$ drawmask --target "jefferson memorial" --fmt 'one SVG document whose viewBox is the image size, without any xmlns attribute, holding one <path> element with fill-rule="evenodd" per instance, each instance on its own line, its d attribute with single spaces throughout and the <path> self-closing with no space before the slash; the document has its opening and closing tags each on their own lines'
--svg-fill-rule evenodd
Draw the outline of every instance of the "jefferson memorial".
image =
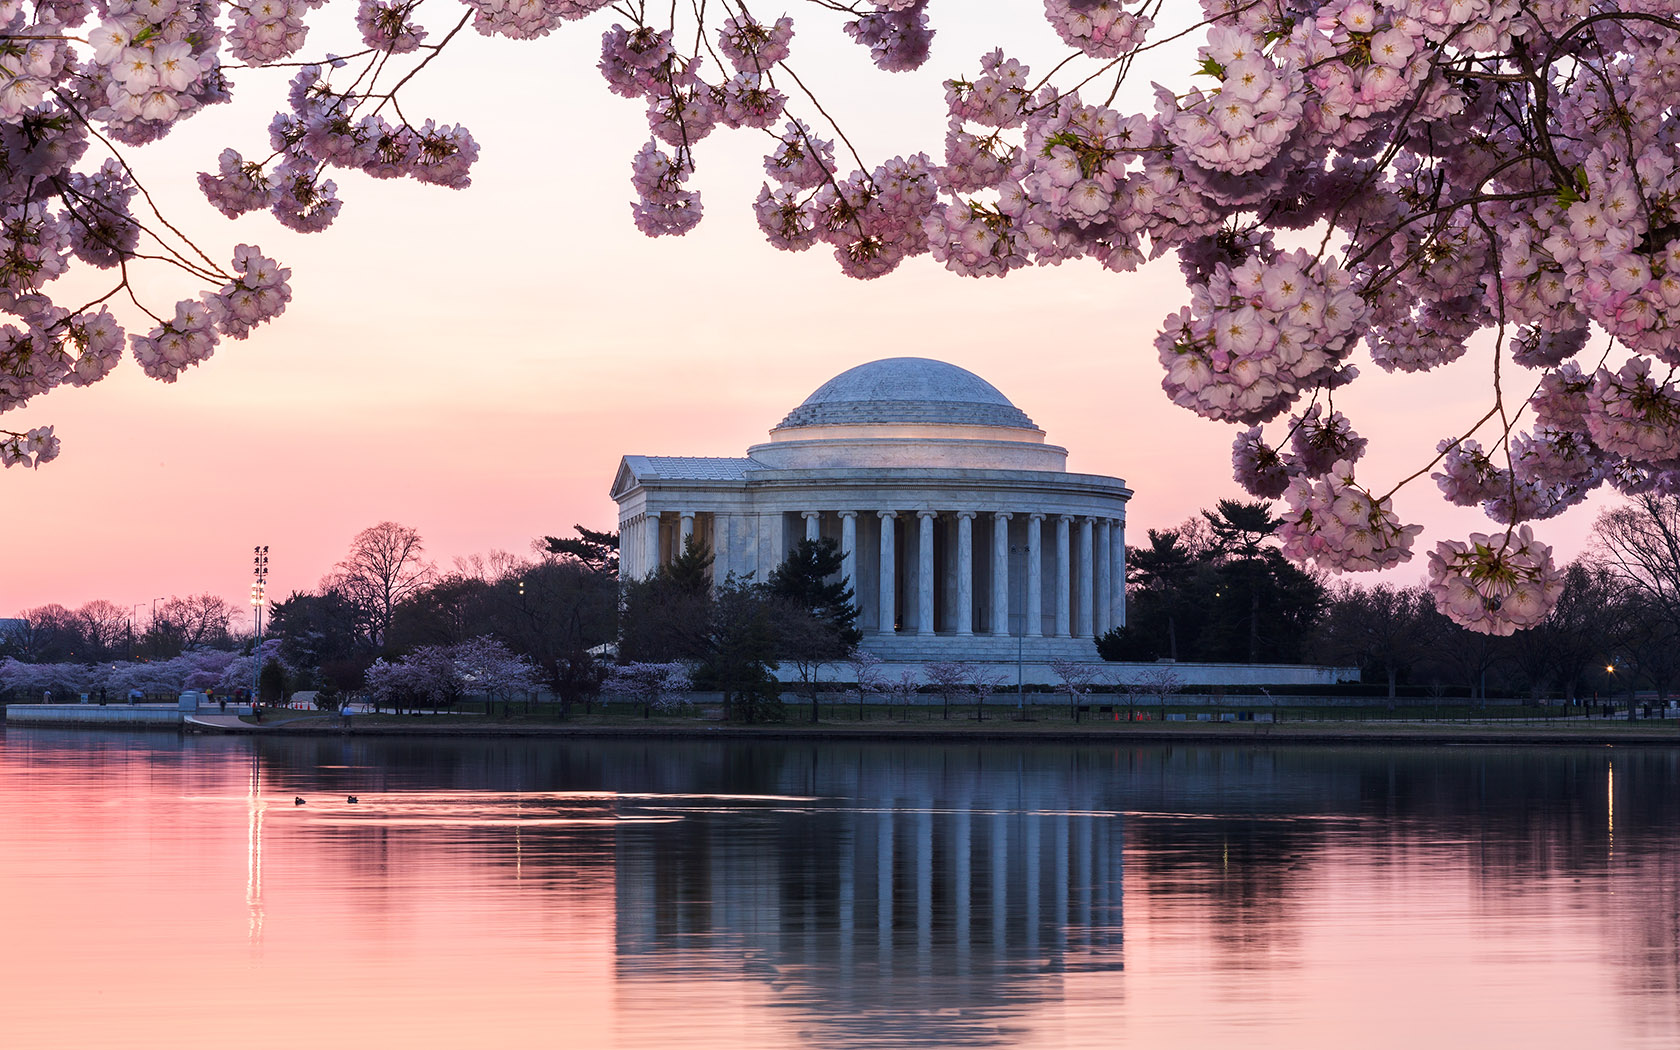
<svg viewBox="0 0 1680 1050">
<path fill-rule="evenodd" d="M 1067 450 L 1052 444 L 1027 415 L 984 379 L 954 365 L 921 358 L 891 358 L 854 367 L 820 386 L 742 457 L 624 456 L 611 492 L 619 508 L 621 571 L 628 578 L 644 577 L 672 558 L 690 535 L 712 548 L 715 573 L 766 579 L 800 538 L 834 538 L 856 595 L 864 647 L 891 665 L 950 660 L 1043 664 L 1054 659 L 1097 661 L 1095 638 L 1125 623 L 1125 513 L 1131 490 L 1118 478 L 1067 472 Z"/>
</svg>

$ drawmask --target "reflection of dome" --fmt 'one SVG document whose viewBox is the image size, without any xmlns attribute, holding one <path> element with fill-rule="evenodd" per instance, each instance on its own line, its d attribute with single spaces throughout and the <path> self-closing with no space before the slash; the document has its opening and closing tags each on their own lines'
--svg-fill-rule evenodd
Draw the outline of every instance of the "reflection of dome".
<svg viewBox="0 0 1680 1050">
<path fill-rule="evenodd" d="M 827 381 L 784 418 L 777 428 L 890 423 L 914 423 L 1035 429 L 1032 420 L 986 380 L 962 368 L 936 360 L 905 357 L 875 361 L 854 367 Z"/>
</svg>

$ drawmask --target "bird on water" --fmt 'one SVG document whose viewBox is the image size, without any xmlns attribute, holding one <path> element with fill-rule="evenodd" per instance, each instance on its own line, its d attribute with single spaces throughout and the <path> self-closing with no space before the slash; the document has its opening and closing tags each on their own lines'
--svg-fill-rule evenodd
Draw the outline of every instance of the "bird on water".
<svg viewBox="0 0 1680 1050">
<path fill-rule="evenodd" d="M 347 796 L 347 804 L 357 804 L 359 801 L 358 797 L 354 795 Z"/>
<path fill-rule="evenodd" d="M 306 804 L 306 800 L 301 797 L 294 797 L 294 805 L 302 805 Z"/>
</svg>

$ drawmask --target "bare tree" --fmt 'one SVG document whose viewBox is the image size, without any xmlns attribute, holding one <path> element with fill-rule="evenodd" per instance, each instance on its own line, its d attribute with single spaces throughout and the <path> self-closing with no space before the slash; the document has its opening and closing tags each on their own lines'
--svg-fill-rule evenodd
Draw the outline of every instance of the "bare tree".
<svg viewBox="0 0 1680 1050">
<path fill-rule="evenodd" d="M 918 678 L 915 672 L 911 670 L 905 670 L 900 673 L 899 680 L 890 686 L 891 692 L 899 698 L 904 708 L 904 719 L 908 721 L 912 697 L 917 693 L 919 686 Z"/>
<path fill-rule="evenodd" d="M 874 654 L 861 648 L 854 648 L 847 658 L 855 677 L 859 708 L 859 721 L 863 719 L 865 706 L 870 695 L 888 692 L 891 688 L 881 670 L 882 660 Z"/>
<path fill-rule="evenodd" d="M 1172 666 L 1158 665 L 1117 684 L 1126 691 L 1130 703 L 1134 707 L 1147 698 L 1155 698 L 1159 704 L 1161 721 L 1166 722 L 1166 702 L 1168 696 L 1178 693 L 1184 685 Z"/>
<path fill-rule="evenodd" d="M 943 718 L 948 720 L 952 697 L 965 690 L 970 677 L 969 668 L 963 663 L 952 661 L 939 661 L 924 664 L 924 671 L 930 683 L 942 698 L 944 706 Z"/>
<path fill-rule="evenodd" d="M 96 599 L 85 604 L 76 611 L 75 618 L 87 647 L 82 656 L 91 661 L 110 657 L 120 648 L 129 629 L 129 610 L 104 599 Z"/>
<path fill-rule="evenodd" d="M 990 697 L 1008 682 L 1008 673 L 1002 669 L 985 665 L 977 665 L 973 668 L 968 686 L 976 695 L 976 721 L 984 720 L 984 707 Z"/>
<path fill-rule="evenodd" d="M 234 611 L 229 602 L 219 596 L 206 593 L 181 597 L 171 596 L 160 608 L 152 630 L 167 634 L 185 648 L 216 644 L 226 640 Z"/>
<path fill-rule="evenodd" d="M 1557 687 L 1565 700 L 1575 701 L 1593 669 L 1602 668 L 1609 648 L 1622 632 L 1625 611 L 1631 603 L 1621 600 L 1626 588 L 1601 566 L 1578 560 L 1566 566 L 1564 587 L 1556 606 L 1543 622 L 1510 638 L 1513 662 L 1528 684 L 1531 698 L 1538 700 L 1544 688 Z"/>
<path fill-rule="evenodd" d="M 1433 601 L 1422 586 L 1398 587 L 1381 583 L 1365 589 L 1349 583 L 1333 590 L 1321 644 L 1326 656 L 1333 660 L 1352 660 L 1364 668 L 1381 671 L 1386 677 L 1389 699 L 1395 698 L 1398 675 L 1421 660 L 1437 642 L 1446 622 L 1434 613 Z"/>
<path fill-rule="evenodd" d="M 1060 659 L 1050 661 L 1051 670 L 1060 680 L 1064 689 L 1070 696 L 1070 716 L 1077 721 L 1079 703 L 1090 691 L 1093 684 L 1103 669 L 1101 665 Z"/>
<path fill-rule="evenodd" d="M 399 603 L 425 586 L 435 575 L 434 565 L 424 560 L 424 547 L 418 531 L 410 527 L 387 521 L 363 530 L 353 540 L 347 558 L 336 565 L 333 573 L 323 584 L 323 589 L 337 589 L 357 607 L 370 642 L 377 648 L 383 646 L 394 610 Z"/>
<path fill-rule="evenodd" d="M 10 637 L 20 656 L 25 662 L 38 663 L 62 661 L 82 655 L 83 631 L 76 615 L 62 605 L 53 603 L 23 611 L 18 618 L 20 623 L 11 633 Z"/>
<path fill-rule="evenodd" d="M 1649 491 L 1635 497 L 1629 503 L 1602 513 L 1594 524 L 1595 550 L 1598 560 L 1621 582 L 1642 595 L 1648 608 L 1660 614 L 1671 623 L 1680 624 L 1680 496 Z"/>
</svg>

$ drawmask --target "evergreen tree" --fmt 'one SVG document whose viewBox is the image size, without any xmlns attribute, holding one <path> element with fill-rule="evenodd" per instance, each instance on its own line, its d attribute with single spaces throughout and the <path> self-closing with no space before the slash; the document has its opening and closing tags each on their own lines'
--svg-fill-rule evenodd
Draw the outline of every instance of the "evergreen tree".
<svg viewBox="0 0 1680 1050">
<path fill-rule="evenodd" d="M 660 663 L 673 661 L 706 659 L 710 649 L 709 635 L 714 611 L 709 577 L 714 556 L 708 547 L 690 537 L 680 554 L 646 579 L 630 581 L 624 586 L 619 635 L 619 658 L 626 661 Z"/>
<path fill-rule="evenodd" d="M 1204 511 L 1172 530 L 1149 530 L 1149 547 L 1128 549 L 1128 624 L 1098 639 L 1098 651 L 1105 659 L 1147 662 L 1162 658 L 1217 662 L 1297 662 L 1304 657 L 1306 640 L 1323 611 L 1325 596 L 1321 582 L 1286 561 L 1271 538 L 1279 523 L 1266 502 L 1220 501 L 1214 510 Z"/>
<path fill-rule="evenodd" d="M 285 672 L 277 659 L 270 657 L 263 665 L 259 673 L 258 686 L 258 698 L 262 703 L 269 704 L 279 703 L 284 697 L 286 692 Z"/>
<path fill-rule="evenodd" d="M 854 627 L 858 612 L 855 606 L 855 593 L 849 579 L 838 577 L 844 561 L 835 541 L 829 537 L 816 540 L 803 540 L 793 548 L 784 562 L 773 571 L 768 581 L 770 591 L 801 608 L 830 631 L 841 656 L 861 640 L 861 633 Z"/>
<path fill-rule="evenodd" d="M 725 717 L 749 722 L 785 720 L 785 708 L 779 694 L 779 684 L 771 672 L 775 668 L 778 637 L 774 603 L 770 601 L 766 586 L 730 577 L 717 588 L 708 635 L 708 651 L 695 679 L 723 691 Z"/>
<path fill-rule="evenodd" d="M 575 559 L 591 569 L 617 576 L 619 565 L 619 532 L 600 532 L 588 529 L 579 524 L 573 527 L 579 535 L 575 538 L 543 537 L 548 552 Z"/>
</svg>

